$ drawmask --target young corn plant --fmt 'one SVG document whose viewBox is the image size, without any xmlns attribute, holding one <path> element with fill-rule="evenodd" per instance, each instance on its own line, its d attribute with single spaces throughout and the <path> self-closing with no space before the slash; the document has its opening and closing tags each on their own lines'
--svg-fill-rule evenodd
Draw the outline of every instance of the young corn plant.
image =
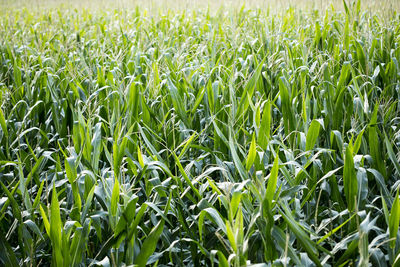
<svg viewBox="0 0 400 267">
<path fill-rule="evenodd" d="M 337 266 L 400 266 L 399 226 L 400 222 L 399 186 L 400 172 L 400 22 L 397 2 L 389 0 L 377 3 L 345 0 L 333 2 L 328 6 L 297 1 L 289 7 L 275 8 L 257 0 L 258 7 L 221 3 L 197 9 L 194 1 L 185 1 L 185 8 L 157 4 L 148 9 L 143 5 L 133 8 L 122 0 L 120 8 L 73 8 L 74 0 L 61 7 L 54 3 L 46 8 L 22 8 L 14 3 L 0 3 L 0 266 Z"/>
</svg>

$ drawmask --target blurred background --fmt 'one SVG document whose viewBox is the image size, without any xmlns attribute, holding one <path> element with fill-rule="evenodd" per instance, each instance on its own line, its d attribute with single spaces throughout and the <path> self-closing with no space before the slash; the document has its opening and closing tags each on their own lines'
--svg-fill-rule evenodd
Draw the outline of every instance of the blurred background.
<svg viewBox="0 0 400 267">
<path fill-rule="evenodd" d="M 112 9 L 131 9 L 137 7 L 145 9 L 149 12 L 168 10 L 189 10 L 209 8 L 210 12 L 214 12 L 223 9 L 237 9 L 243 6 L 247 8 L 258 8 L 269 9 L 276 12 L 292 7 L 303 9 L 312 9 L 323 10 L 332 7 L 336 10 L 343 9 L 343 0 L 203 0 L 199 1 L 193 0 L 117 0 L 113 1 L 109 0 L 1 0 L 0 5 L 3 12 L 12 9 L 26 8 L 32 10 L 38 9 L 59 8 L 69 8 L 97 10 Z M 362 0 L 363 9 L 378 12 L 382 11 L 389 12 L 400 12 L 400 0 Z M 346 0 L 347 4 L 352 1 Z"/>
</svg>

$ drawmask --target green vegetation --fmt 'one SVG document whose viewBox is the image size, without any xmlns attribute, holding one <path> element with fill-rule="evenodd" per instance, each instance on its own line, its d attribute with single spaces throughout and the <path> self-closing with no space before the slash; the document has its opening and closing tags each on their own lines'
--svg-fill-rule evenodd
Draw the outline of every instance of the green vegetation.
<svg viewBox="0 0 400 267">
<path fill-rule="evenodd" d="M 400 17 L 393 8 L 385 13 L 366 9 L 357 1 L 342 3 L 342 9 L 310 9 L 288 8 L 277 13 L 270 9 L 238 8 L 213 10 L 148 12 L 141 8 L 120 10 L 50 9 L 36 12 L 15 8 L 1 11 L 0 28 L 0 266 L 119 266 L 123 265 L 196 266 L 240 266 L 263 263 L 267 266 L 400 266 L 400 199 Z"/>
</svg>

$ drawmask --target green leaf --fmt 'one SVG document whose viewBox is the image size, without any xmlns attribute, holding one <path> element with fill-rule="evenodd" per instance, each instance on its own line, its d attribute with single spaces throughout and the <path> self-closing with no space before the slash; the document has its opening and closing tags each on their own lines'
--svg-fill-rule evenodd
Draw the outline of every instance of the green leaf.
<svg viewBox="0 0 400 267">
<path fill-rule="evenodd" d="M 229 139 L 229 148 L 230 148 L 233 160 L 234 163 L 239 173 L 239 174 L 243 181 L 247 180 L 247 176 L 248 176 L 244 167 L 236 151 L 235 143 L 233 137 L 232 133 L 230 130 Z"/>
<path fill-rule="evenodd" d="M 346 2 L 346 0 L 343 0 L 343 3 L 345 10 L 347 16 L 350 16 L 350 14 L 348 6 Z"/>
<path fill-rule="evenodd" d="M 218 266 L 221 267 L 229 267 L 229 264 L 226 258 L 222 252 L 218 250 L 215 250 L 211 251 L 211 253 L 214 257 L 212 259 L 212 265 L 213 263 L 213 259 L 215 258 L 215 255 L 218 256 L 218 263 L 219 261 Z"/>
<path fill-rule="evenodd" d="M 213 208 L 207 208 L 203 210 L 200 213 L 198 221 L 199 233 L 201 243 L 203 241 L 203 237 L 202 237 L 204 222 L 205 216 L 206 216 L 211 220 L 216 223 L 221 230 L 225 233 L 227 232 L 226 227 L 226 225 L 218 212 L 218 211 Z"/>
<path fill-rule="evenodd" d="M 322 267 L 322 265 L 319 259 L 318 258 L 318 251 L 316 248 L 316 243 L 312 242 L 310 238 L 293 217 L 287 205 L 281 202 L 280 204 L 283 209 L 284 210 L 280 212 L 289 227 L 296 237 L 296 240 L 299 241 L 302 246 L 307 253 L 310 258 L 318 267 Z"/>
<path fill-rule="evenodd" d="M 306 138 L 306 151 L 308 151 L 312 149 L 315 145 L 318 137 L 319 135 L 320 128 L 320 124 L 317 120 L 313 120 L 308 130 Z"/>
<path fill-rule="evenodd" d="M 4 116 L 4 114 L 1 108 L 0 109 L 0 124 L 4 134 L 7 139 L 8 137 L 8 133 L 7 126 Z"/>
<path fill-rule="evenodd" d="M 8 198 L 8 201 L 10 201 L 13 212 L 13 216 L 21 223 L 22 223 L 22 220 L 21 211 L 17 202 L 13 196 L 13 193 L 9 191 L 5 185 L 0 181 L 0 184 L 3 190 L 6 194 Z M 3 217 L 3 214 L 2 215 Z"/>
<path fill-rule="evenodd" d="M 253 133 L 252 139 L 250 147 L 247 158 L 246 163 L 246 167 L 247 171 L 249 171 L 255 160 L 257 151 L 256 150 L 256 146 L 255 133 Z"/>
<path fill-rule="evenodd" d="M 49 236 L 50 236 L 50 223 L 44 210 L 41 204 L 39 207 L 40 208 L 40 212 L 42 217 L 45 228 L 46 231 Z"/>
<path fill-rule="evenodd" d="M 230 244 L 234 253 L 235 252 L 237 251 L 237 246 L 235 238 L 232 227 L 231 226 L 229 222 L 230 221 L 226 221 L 226 234 L 228 238 Z"/>
<path fill-rule="evenodd" d="M 230 203 L 230 208 L 232 218 L 236 213 L 240 203 L 242 194 L 240 191 L 234 191 L 232 194 L 231 200 Z"/>
<path fill-rule="evenodd" d="M 363 134 L 365 130 L 364 128 L 358 135 L 354 144 L 353 151 L 353 155 L 357 154 L 361 146 Z"/>
<path fill-rule="evenodd" d="M 187 127 L 189 127 L 189 121 L 187 117 L 186 111 L 184 105 L 184 101 L 175 85 L 171 80 L 169 77 L 167 80 L 168 87 L 174 108 L 180 118 Z"/>
<path fill-rule="evenodd" d="M 160 220 L 157 225 L 156 225 L 148 236 L 143 243 L 140 252 L 136 258 L 135 262 L 139 267 L 146 266 L 146 264 L 149 258 L 154 252 L 156 248 L 157 243 L 163 231 L 164 227 L 164 220 Z"/>
<path fill-rule="evenodd" d="M 270 100 L 267 100 L 264 106 L 263 111 L 260 128 L 259 130 L 258 141 L 259 146 L 264 150 L 266 150 L 269 139 L 270 139 L 271 125 L 272 120 L 271 115 L 271 104 Z"/>
<path fill-rule="evenodd" d="M 102 136 L 101 135 L 101 131 L 102 123 L 100 122 L 95 125 L 94 134 L 91 143 L 92 148 L 93 146 L 92 163 L 93 167 L 96 172 L 98 170 L 99 160 L 100 162 L 101 150 L 102 146 L 101 145 L 101 140 Z"/>
<path fill-rule="evenodd" d="M 137 148 L 138 161 L 141 167 L 144 168 L 144 162 L 140 147 L 138 145 Z"/>
<path fill-rule="evenodd" d="M 190 187 L 195 194 L 198 199 L 198 201 L 202 198 L 199 192 L 195 186 L 193 184 L 191 180 L 184 169 L 180 162 L 179 158 L 172 152 L 176 163 L 178 167 L 180 172 L 182 175 L 184 179 Z"/>
<path fill-rule="evenodd" d="M 118 205 L 119 201 L 120 193 L 120 186 L 118 180 L 119 179 L 115 179 L 114 187 L 113 188 L 111 198 L 111 214 L 112 216 L 116 216 L 117 212 Z"/>
<path fill-rule="evenodd" d="M 344 190 L 347 202 L 349 212 L 350 211 L 354 211 L 356 208 L 356 203 L 358 191 L 358 183 L 354 166 L 353 155 L 353 147 L 351 143 L 347 146 L 345 153 L 345 160 L 344 165 L 343 178 Z"/>
<path fill-rule="evenodd" d="M 196 139 L 197 135 L 197 134 L 195 131 L 191 136 L 180 145 L 179 146 L 179 147 L 183 146 L 183 147 L 179 155 L 178 159 L 180 160 L 183 156 L 189 147 L 192 142 Z"/>
<path fill-rule="evenodd" d="M 395 169 L 398 175 L 400 175 L 400 165 L 394 152 L 393 149 L 391 142 L 388 139 L 386 133 L 385 134 L 385 142 L 388 155 L 390 159 L 395 167 Z"/>
<path fill-rule="evenodd" d="M 387 180 L 385 163 L 382 157 L 381 152 L 382 145 L 381 144 L 381 138 L 379 138 L 379 136 L 377 124 L 377 117 L 378 109 L 379 105 L 377 104 L 372 115 L 371 120 L 369 126 L 369 139 L 370 153 L 373 160 L 373 162 L 374 168 L 378 170 L 382 175 Z"/>
<path fill-rule="evenodd" d="M 45 240 L 39 228 L 36 223 L 35 223 L 31 220 L 27 219 L 29 220 L 24 221 L 24 224 L 27 226 L 36 234 L 43 240 Z"/>
<path fill-rule="evenodd" d="M 282 110 L 281 110 L 283 118 L 285 134 L 287 136 L 293 131 L 295 127 L 295 123 L 294 112 L 292 112 L 292 106 L 289 91 L 286 80 L 283 76 L 279 80 L 279 94 L 280 92 Z"/>
<path fill-rule="evenodd" d="M 43 189 L 44 185 L 44 182 L 46 181 L 43 180 L 40 185 L 39 189 L 35 198 L 33 205 L 32 204 L 33 209 L 37 209 L 35 208 L 39 205 L 41 196 L 42 194 Z"/>
<path fill-rule="evenodd" d="M 328 232 L 327 234 L 317 241 L 317 244 L 319 244 L 334 234 L 350 221 L 356 214 L 355 212 L 353 215 L 340 225 L 334 229 Z"/>
<path fill-rule="evenodd" d="M 93 185 L 87 196 L 84 207 L 81 214 L 81 224 L 83 224 L 86 218 L 86 216 L 88 212 L 90 206 L 91 206 L 94 194 L 95 188 L 97 186 Z"/>
<path fill-rule="evenodd" d="M 50 208 L 50 238 L 52 242 L 54 259 L 58 266 L 62 266 L 63 264 L 62 249 L 62 234 L 61 230 L 63 226 L 62 225 L 61 221 L 60 210 L 57 193 L 55 186 L 55 184 L 53 184 L 52 197 Z"/>
<path fill-rule="evenodd" d="M 395 198 L 390 212 L 389 221 L 389 235 L 390 239 L 395 239 L 390 241 L 390 246 L 392 249 L 394 248 L 396 243 L 400 220 L 400 207 L 399 194 L 399 190 L 397 190 Z"/>
<path fill-rule="evenodd" d="M 252 76 L 247 82 L 245 86 L 242 94 L 240 104 L 239 102 L 238 108 L 236 113 L 238 118 L 242 117 L 246 112 L 248 108 L 249 104 L 249 96 L 250 98 L 253 96 L 257 83 L 260 78 L 261 74 L 261 71 L 265 61 L 265 57 L 257 67 Z"/>
<path fill-rule="evenodd" d="M 272 201 L 276 190 L 278 174 L 279 166 L 279 158 L 278 153 L 277 151 L 274 161 L 273 166 L 270 173 L 268 181 L 267 189 L 266 190 L 266 198 L 270 207 L 272 207 Z"/>
<path fill-rule="evenodd" d="M 72 184 L 75 182 L 75 181 L 77 177 L 77 173 L 75 165 L 75 158 L 73 157 L 68 157 L 70 158 L 66 158 L 64 162 L 65 162 L 65 168 L 67 177 L 71 185 Z"/>
</svg>

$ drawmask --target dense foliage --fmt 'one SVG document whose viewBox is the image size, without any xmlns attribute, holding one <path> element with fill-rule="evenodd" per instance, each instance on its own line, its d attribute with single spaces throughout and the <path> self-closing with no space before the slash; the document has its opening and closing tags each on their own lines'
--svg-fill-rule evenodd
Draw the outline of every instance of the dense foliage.
<svg viewBox="0 0 400 267">
<path fill-rule="evenodd" d="M 279 266 L 400 265 L 400 205 L 398 194 L 400 171 L 400 17 L 395 13 L 389 17 L 363 11 L 359 1 L 340 10 L 304 11 L 289 9 L 282 13 L 273 13 L 266 10 L 207 11 L 149 14 L 140 9 L 116 11 L 52 10 L 37 12 L 12 10 L 0 17 L 0 265 L 13 266 L 103 266 L 140 265 L 197 266 L 201 265 L 238 266 L 260 263 Z"/>
</svg>

